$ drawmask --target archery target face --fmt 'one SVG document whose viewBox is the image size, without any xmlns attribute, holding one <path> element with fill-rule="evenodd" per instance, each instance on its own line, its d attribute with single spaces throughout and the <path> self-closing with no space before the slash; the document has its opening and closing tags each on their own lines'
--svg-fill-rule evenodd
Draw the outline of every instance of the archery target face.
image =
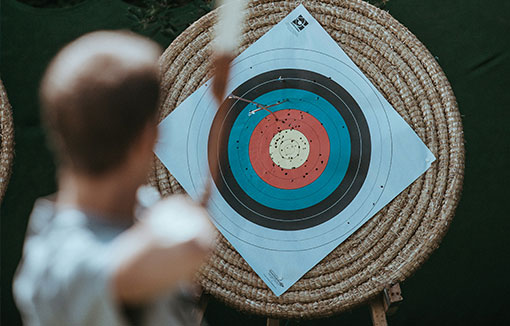
<svg viewBox="0 0 510 326">
<path fill-rule="evenodd" d="M 245 218 L 256 224 L 273 229 L 284 230 L 296 230 L 309 228 L 318 225 L 340 213 L 355 197 L 366 177 L 370 160 L 370 134 L 366 120 L 357 103 L 341 86 L 323 75 L 310 71 L 298 69 L 278 69 L 255 76 L 234 89 L 232 94 L 265 105 L 282 103 L 273 107 L 274 114 L 261 110 L 251 114 L 258 106 L 238 99 L 228 99 L 221 105 L 211 128 L 220 128 L 221 139 L 209 138 L 210 160 L 218 159 L 220 172 L 215 181 L 217 187 L 229 205 Z"/>
<path fill-rule="evenodd" d="M 208 109 L 201 113 L 193 112 L 189 127 L 198 134 L 189 133 L 188 139 L 208 139 L 186 147 L 192 189 L 187 192 L 199 194 L 211 175 L 209 161 L 218 160 L 220 172 L 215 179 L 209 209 L 216 224 L 222 231 L 244 243 L 271 250 L 300 251 L 330 243 L 360 227 L 367 215 L 370 215 L 387 182 L 391 159 L 391 139 L 388 121 L 380 99 L 375 92 L 367 94 L 359 87 L 360 83 L 369 84 L 365 77 L 337 58 L 315 51 L 295 49 L 276 49 L 254 54 L 234 62 L 227 93 L 265 105 L 283 103 L 270 108 L 276 117 L 263 110 L 250 114 L 257 107 L 253 104 L 227 97 L 219 109 L 210 93 L 209 84 L 203 85 L 207 89 L 193 106 Z M 210 131 L 216 128 L 221 130 L 215 138 L 211 138 Z M 278 145 L 279 154 L 270 148 L 272 142 Z M 288 147 L 289 140 L 295 140 L 297 147 Z M 292 58 L 287 57 L 290 50 L 293 54 Z M 290 136 L 284 136 L 287 129 Z M 297 135 L 306 136 L 301 140 Z"/>
</svg>

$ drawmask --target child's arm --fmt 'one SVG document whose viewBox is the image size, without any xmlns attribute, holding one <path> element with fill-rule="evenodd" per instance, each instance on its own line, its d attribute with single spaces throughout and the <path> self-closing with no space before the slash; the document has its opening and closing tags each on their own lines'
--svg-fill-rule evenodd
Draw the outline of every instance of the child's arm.
<svg viewBox="0 0 510 326">
<path fill-rule="evenodd" d="M 112 272 L 112 284 L 115 297 L 122 303 L 131 304 L 142 303 L 167 292 L 178 285 L 182 280 L 189 280 L 203 263 L 212 248 L 216 232 L 208 220 L 207 211 L 184 196 L 173 196 L 161 202 L 151 209 L 145 219 L 117 239 L 115 251 L 119 253 Z"/>
</svg>

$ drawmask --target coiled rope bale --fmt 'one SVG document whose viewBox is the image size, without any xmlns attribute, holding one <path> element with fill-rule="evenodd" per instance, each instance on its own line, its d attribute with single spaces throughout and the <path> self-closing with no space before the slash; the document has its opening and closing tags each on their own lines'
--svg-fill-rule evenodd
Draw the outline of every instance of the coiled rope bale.
<svg viewBox="0 0 510 326">
<path fill-rule="evenodd" d="M 11 171 L 11 167 L 14 155 L 14 130 L 11 109 L 4 86 L 0 79 L 0 204 L 5 194 L 10 177 Z"/>
<path fill-rule="evenodd" d="M 402 281 L 420 267 L 438 245 L 449 226 L 461 193 L 464 169 L 464 152 L 461 119 L 453 92 L 445 75 L 433 57 L 413 34 L 386 12 L 360 0 L 292 1 L 274 1 L 257 0 L 250 2 L 239 54 L 268 31 L 291 11 L 302 3 L 366 75 L 424 142 L 437 158 L 429 170 L 339 246 L 280 297 L 276 297 L 221 234 L 217 248 L 207 265 L 200 271 L 200 281 L 205 290 L 229 304 L 241 310 L 275 318 L 304 318 L 321 317 L 347 310 L 370 299 L 382 291 L 385 286 Z M 212 76 L 208 63 L 211 54 L 212 26 L 217 12 L 213 11 L 194 23 L 173 42 L 160 58 L 163 100 L 160 110 L 160 120 L 165 117 L 200 86 Z M 175 179 L 156 158 L 151 181 L 163 195 L 184 191 Z"/>
</svg>

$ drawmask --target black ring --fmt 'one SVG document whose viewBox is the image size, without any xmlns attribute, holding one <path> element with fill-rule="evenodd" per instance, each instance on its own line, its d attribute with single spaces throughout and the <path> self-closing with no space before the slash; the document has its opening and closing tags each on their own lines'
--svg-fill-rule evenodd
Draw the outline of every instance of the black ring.
<svg viewBox="0 0 510 326">
<path fill-rule="evenodd" d="M 280 89 L 290 88 L 306 90 L 321 96 L 333 105 L 341 115 L 346 123 L 351 140 L 351 156 L 346 174 L 339 186 L 324 200 L 312 206 L 297 210 L 281 210 L 270 208 L 255 201 L 244 192 L 235 179 L 228 163 L 228 139 L 232 125 L 241 111 L 246 107 L 247 103 L 233 99 L 227 99 L 222 103 L 213 121 L 209 138 L 209 161 L 218 160 L 219 164 L 219 175 L 211 170 L 216 185 L 220 193 L 226 201 L 235 211 L 248 220 L 261 226 L 279 230 L 299 230 L 316 226 L 338 215 L 356 196 L 364 182 L 367 174 L 370 161 L 371 151 L 370 133 L 366 119 L 358 104 L 346 90 L 330 78 L 311 71 L 295 69 L 280 69 L 263 73 L 252 78 L 235 89 L 232 93 L 249 100 L 254 100 L 265 93 Z M 213 130 L 220 130 L 214 137 Z"/>
</svg>

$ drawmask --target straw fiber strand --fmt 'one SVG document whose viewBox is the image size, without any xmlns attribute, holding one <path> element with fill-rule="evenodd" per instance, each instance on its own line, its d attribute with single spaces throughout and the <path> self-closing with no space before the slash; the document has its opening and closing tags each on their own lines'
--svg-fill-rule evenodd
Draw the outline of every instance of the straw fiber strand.
<svg viewBox="0 0 510 326">
<path fill-rule="evenodd" d="M 11 109 L 4 86 L 0 79 L 0 203 L 1 203 L 7 187 L 10 178 L 14 147 L 14 130 Z"/>
<path fill-rule="evenodd" d="M 437 158 L 429 170 L 339 246 L 280 297 L 275 296 L 223 236 L 219 236 L 218 246 L 208 263 L 201 271 L 201 283 L 205 290 L 238 309 L 275 318 L 308 318 L 326 316 L 351 308 L 373 297 L 389 284 L 402 281 L 416 270 L 439 244 L 450 223 L 459 198 L 463 180 L 464 162 L 463 134 L 459 111 L 451 87 L 440 67 L 425 47 L 409 31 L 386 12 L 360 0 L 326 1 L 271 1 L 260 0 L 250 2 L 247 20 L 238 53 L 242 52 L 294 9 L 302 3 L 374 84 L 424 142 Z M 163 99 L 160 112 L 160 119 L 164 118 L 187 97 L 212 76 L 210 66 L 212 25 L 216 14 L 214 10 L 196 22 L 175 40 L 160 58 Z M 156 157 L 154 169 L 150 179 L 163 195 L 184 192 L 179 184 Z"/>
</svg>

